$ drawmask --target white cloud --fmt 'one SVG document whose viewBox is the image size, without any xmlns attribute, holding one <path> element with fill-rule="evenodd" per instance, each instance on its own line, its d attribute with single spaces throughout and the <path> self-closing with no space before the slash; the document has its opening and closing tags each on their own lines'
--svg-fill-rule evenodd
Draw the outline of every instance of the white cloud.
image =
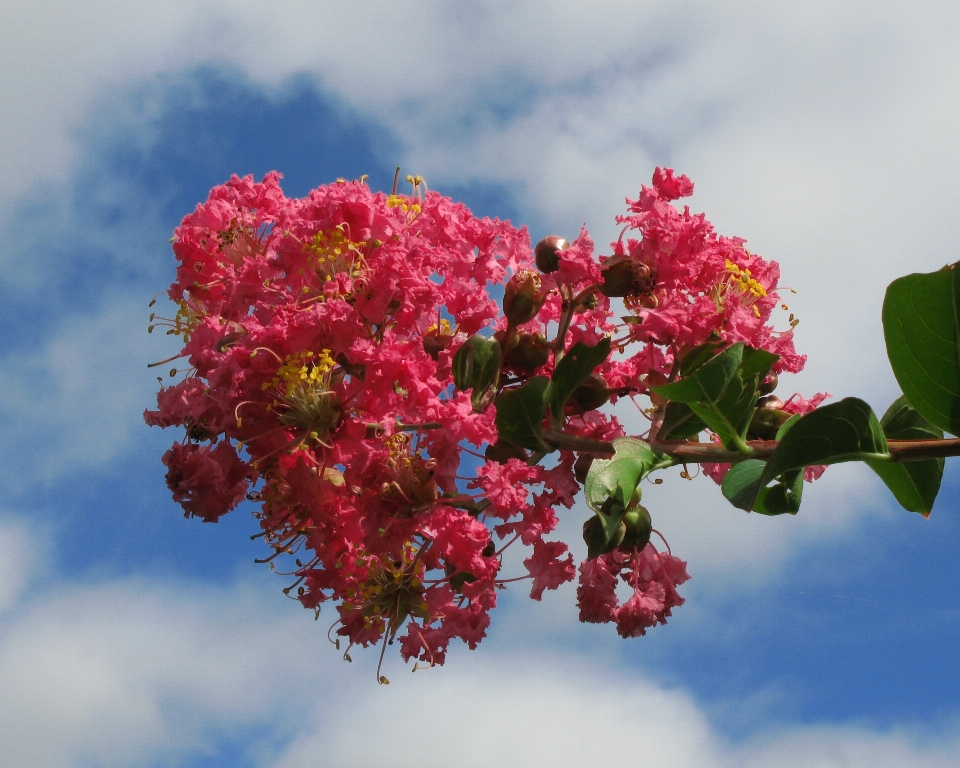
<svg viewBox="0 0 960 768">
<path fill-rule="evenodd" d="M 13 607 L 26 589 L 29 582 L 39 568 L 39 561 L 44 547 L 31 533 L 26 520 L 2 517 L 0 521 L 0 612 Z"/>
<path fill-rule="evenodd" d="M 960 743 L 954 730 L 937 735 L 904 729 L 881 733 L 860 728 L 812 726 L 761 732 L 742 745 L 731 744 L 714 730 L 695 700 L 683 691 L 657 686 L 623 670 L 594 666 L 578 657 L 557 655 L 552 657 L 501 659 L 496 665 L 473 661 L 464 667 L 419 673 L 384 690 L 346 690 L 335 708 L 318 711 L 314 732 L 300 735 L 270 768 L 329 765 L 368 766 L 388 755 L 395 766 L 580 766 L 598 762 L 676 768 L 732 768 L 736 766 L 801 766 L 823 768 L 891 768 L 905 765 L 929 767 L 954 765 L 960 757 Z"/>
<path fill-rule="evenodd" d="M 303 611 L 281 611 L 276 591 L 243 585 L 221 590 L 188 583 L 164 584 L 141 579 L 84 585 L 56 585 L 0 629 L 0 740 L 3 744 L 4 764 L 12 768 L 146 765 L 161 757 L 211 753 L 218 739 L 238 735 L 243 727 L 256 726 L 264 737 L 275 738 L 286 731 L 285 719 L 297 720 L 297 707 L 305 704 L 333 658 L 316 653 L 323 634 Z M 245 739 L 246 747 L 257 748 L 256 739 Z"/>
<path fill-rule="evenodd" d="M 634 667 L 593 646 L 589 656 L 544 648 L 535 624 L 527 626 L 523 641 L 492 657 L 487 646 L 472 654 L 458 646 L 445 667 L 409 674 L 391 651 L 384 670 L 393 681 L 386 688 L 375 683 L 376 649 L 354 651 L 355 664 L 344 664 L 324 637 L 325 621 L 315 622 L 296 605 L 282 602 L 272 584 L 238 583 L 218 589 L 189 582 L 138 578 L 67 584 L 48 580 L 42 593 L 0 624 L 0 735 L 5 763 L 9 768 L 155 765 L 217 759 L 218 751 L 239 742 L 247 760 L 264 768 L 331 765 L 365 766 L 388 758 L 396 766 L 487 765 L 576 766 L 600 759 L 674 768 L 730 768 L 734 766 L 927 767 L 955 765 L 960 758 L 960 733 L 952 723 L 936 728 L 903 724 L 884 733 L 855 725 L 817 724 L 785 728 L 765 725 L 762 716 L 750 738 L 735 744 L 722 734 L 690 692 L 653 683 Z"/>
<path fill-rule="evenodd" d="M 140 414 L 151 404 L 157 387 L 156 372 L 146 369 L 156 352 L 170 347 L 146 334 L 149 311 L 145 298 L 119 298 L 94 315 L 64 317 L 52 337 L 38 350 L 26 353 L 23 348 L 7 353 L 0 366 L 0 387 L 5 394 L 0 409 L 4 416 L 0 436 L 11 472 L 10 484 L 15 488 L 34 482 L 48 481 L 67 473 L 101 466 L 118 456 L 138 430 L 145 430 Z M 159 369 L 164 376 L 175 363 Z"/>
</svg>

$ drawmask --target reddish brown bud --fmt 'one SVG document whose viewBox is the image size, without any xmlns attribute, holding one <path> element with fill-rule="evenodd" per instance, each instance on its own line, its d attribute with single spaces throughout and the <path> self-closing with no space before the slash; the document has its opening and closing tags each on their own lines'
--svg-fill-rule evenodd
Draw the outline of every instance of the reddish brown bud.
<svg viewBox="0 0 960 768">
<path fill-rule="evenodd" d="M 747 436 L 751 439 L 771 440 L 775 439 L 780 427 L 793 415 L 782 410 L 784 403 L 771 394 L 760 398 L 749 426 Z"/>
<path fill-rule="evenodd" d="M 428 355 L 435 361 L 439 359 L 440 352 L 448 348 L 455 338 L 455 335 L 448 335 L 434 331 L 424 334 L 423 339 L 424 348 Z"/>
<path fill-rule="evenodd" d="M 612 392 L 608 387 L 606 380 L 599 374 L 591 374 L 584 382 L 572 392 L 566 406 L 567 413 L 580 414 L 598 408 L 607 402 Z"/>
<path fill-rule="evenodd" d="M 608 259 L 601 268 L 601 273 L 604 281 L 600 289 L 603 294 L 609 297 L 634 297 L 651 294 L 656 287 L 657 279 L 657 273 L 656 269 L 625 254 L 621 254 Z"/>
<path fill-rule="evenodd" d="M 573 467 L 575 478 L 581 485 L 585 483 L 587 475 L 594 460 L 595 456 L 588 454 L 580 454 L 575 462 Z"/>
<path fill-rule="evenodd" d="M 757 392 L 761 395 L 768 395 L 774 391 L 778 384 L 778 376 L 774 373 L 770 373 L 760 385 Z"/>
<path fill-rule="evenodd" d="M 535 247 L 535 256 L 536 264 L 539 270 L 544 273 L 551 273 L 559 269 L 559 263 L 560 259 L 559 252 L 568 249 L 570 246 L 569 242 L 563 238 L 555 235 L 551 235 L 540 240 Z"/>
<path fill-rule="evenodd" d="M 495 444 L 488 445 L 484 452 L 484 456 L 487 460 L 494 461 L 501 464 L 505 464 L 511 458 L 526 460 L 528 455 L 525 449 L 499 439 Z"/>
</svg>

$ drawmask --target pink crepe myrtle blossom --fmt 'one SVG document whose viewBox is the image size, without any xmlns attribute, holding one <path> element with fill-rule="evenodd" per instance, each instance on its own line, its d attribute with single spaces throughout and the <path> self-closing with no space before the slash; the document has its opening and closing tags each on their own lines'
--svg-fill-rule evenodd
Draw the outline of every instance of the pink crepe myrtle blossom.
<svg viewBox="0 0 960 768">
<path fill-rule="evenodd" d="M 678 211 L 670 201 L 693 194 L 693 184 L 684 176 L 675 176 L 671 170 L 656 169 L 652 187 L 643 186 L 638 200 L 628 202 L 630 214 L 616 218 L 625 227 L 620 239 L 613 244 L 613 260 L 626 261 L 641 265 L 651 274 L 652 288 L 642 294 L 625 297 L 626 305 L 641 321 L 631 325 L 631 338 L 642 345 L 633 357 L 647 361 L 647 368 L 669 376 L 671 365 L 686 351 L 716 338 L 731 343 L 742 341 L 755 348 L 768 350 L 780 356 L 773 370 L 798 372 L 806 359 L 794 351 L 792 326 L 779 332 L 769 323 L 772 311 L 781 302 L 776 290 L 779 277 L 779 266 L 745 250 L 745 240 L 718 235 L 703 214 L 692 214 L 688 207 Z M 660 347 L 662 355 L 650 355 L 650 347 Z"/>
<path fill-rule="evenodd" d="M 579 491 L 578 466 L 591 455 L 561 446 L 544 467 L 528 449 L 501 445 L 493 397 L 539 377 L 549 379 L 572 346 L 611 340 L 614 350 L 590 375 L 592 401 L 568 401 L 562 413 L 549 412 L 542 425 L 580 441 L 609 441 L 625 435 L 621 422 L 600 405 L 647 392 L 650 382 L 666 380 L 686 351 L 707 341 L 742 342 L 780 355 L 775 371 L 798 371 L 805 361 L 793 348 L 792 326 L 775 331 L 771 315 L 778 303 L 779 267 L 746 250 L 743 239 L 719 236 L 704 216 L 672 205 L 694 191 L 690 179 L 659 167 L 620 221 L 626 228 L 607 259 L 597 257 L 587 229 L 551 254 L 549 269 L 537 274 L 527 231 L 502 220 L 476 217 L 463 205 L 427 189 L 415 178 L 410 195 L 374 193 L 363 181 L 336 181 L 295 200 L 282 193 L 279 174 L 231 179 L 216 188 L 175 230 L 176 279 L 169 289 L 171 317 L 150 319 L 183 343 L 174 380 L 159 390 L 157 408 L 143 414 L 148 425 L 183 428 L 186 436 L 164 455 L 169 489 L 187 513 L 213 523 L 248 498 L 273 558 L 288 556 L 295 561 L 286 594 L 319 613 L 326 605 L 336 613 L 330 636 L 358 646 L 399 642 L 401 657 L 430 665 L 443 663 L 451 640 L 458 638 L 472 648 L 484 638 L 498 591 L 513 581 L 529 580 L 532 599 L 573 580 L 578 571 L 566 543 L 549 540 Z M 582 621 L 613 622 L 623 637 L 640 636 L 683 602 L 675 588 L 688 578 L 683 562 L 648 545 L 637 551 L 612 551 L 581 563 L 577 596 Z M 474 334 L 499 343 L 503 364 L 487 398 L 454 387 L 454 356 Z M 527 548 L 523 574 L 503 574 L 503 551 L 511 546 Z M 790 414 L 817 406 L 819 397 L 783 404 Z M 629 323 L 618 317 L 610 297 L 623 297 Z M 622 605 L 615 596 L 618 580 L 634 591 Z"/>
<path fill-rule="evenodd" d="M 685 562 L 667 553 L 658 552 L 649 542 L 642 550 L 633 549 L 628 552 L 617 550 L 584 562 L 580 567 L 580 582 L 577 591 L 581 622 L 594 623 L 614 622 L 621 637 L 639 637 L 656 624 L 665 624 L 673 608 L 683 604 L 684 600 L 675 588 L 689 579 Z M 623 603 L 619 602 L 616 592 L 618 578 L 632 588 L 633 594 Z"/>
</svg>

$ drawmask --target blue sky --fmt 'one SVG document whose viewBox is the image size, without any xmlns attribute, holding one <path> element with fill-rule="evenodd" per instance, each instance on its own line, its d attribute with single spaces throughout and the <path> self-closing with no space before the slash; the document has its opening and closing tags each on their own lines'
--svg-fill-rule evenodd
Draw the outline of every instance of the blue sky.
<svg viewBox="0 0 960 768">
<path fill-rule="evenodd" d="M 369 174 L 372 187 L 388 188 L 396 164 L 475 210 L 529 225 L 534 240 L 546 234 L 574 235 L 585 221 L 601 245 L 617 235 L 613 218 L 660 164 L 688 174 L 698 186 L 690 206 L 780 265 L 809 367 L 783 389 L 863 396 L 880 412 L 899 394 L 884 357 L 878 314 L 885 285 L 902 273 L 933 270 L 956 259 L 960 115 L 958 15 L 944 3 L 908 12 L 895 5 L 830 3 L 729 5 L 596 3 L 590 7 L 512 2 L 402 6 L 231 2 L 17 4 L 0 0 L 0 168 L 7 183 L 0 193 L 0 440 L 7 470 L 0 529 L 0 763 L 12 766 L 248 766 L 259 768 L 323 765 L 582 765 L 597 754 L 641 766 L 943 766 L 960 764 L 960 565 L 960 475 L 951 463 L 930 520 L 901 511 L 863 467 L 835 467 L 808 490 L 797 518 L 765 520 L 730 508 L 711 481 L 673 476 L 644 495 L 657 523 L 693 576 L 670 623 L 633 642 L 577 621 L 572 587 L 533 604 L 521 589 L 507 595 L 481 648 L 452 647 L 446 666 L 410 676 L 396 657 L 385 665 L 391 686 L 376 686 L 372 651 L 345 662 L 325 638 L 327 623 L 282 597 L 283 580 L 260 564 L 255 522 L 242 507 L 215 526 L 185 520 L 164 486 L 160 455 L 177 436 L 142 425 L 157 384 L 146 363 L 171 355 L 169 340 L 146 333 L 149 300 L 173 279 L 169 234 L 180 218 L 230 175 L 280 170 L 291 197 L 336 178 Z M 576 542 L 583 509 L 564 518 L 560 533 Z"/>
</svg>

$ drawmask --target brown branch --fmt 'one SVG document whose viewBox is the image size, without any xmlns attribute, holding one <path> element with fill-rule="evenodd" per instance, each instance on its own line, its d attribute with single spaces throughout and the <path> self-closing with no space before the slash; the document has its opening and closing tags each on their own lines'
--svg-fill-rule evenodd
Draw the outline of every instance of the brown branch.
<svg viewBox="0 0 960 768">
<path fill-rule="evenodd" d="M 960 456 L 960 437 L 936 440 L 888 440 L 888 447 L 894 462 L 902 462 L 954 456 Z"/>
<path fill-rule="evenodd" d="M 749 457 L 735 451 L 730 451 L 718 444 L 687 441 L 670 441 L 653 439 L 650 444 L 653 449 L 687 463 L 715 462 L 720 463 L 736 463 L 747 458 L 768 459 L 778 447 L 777 441 L 751 441 L 747 443 L 754 453 Z M 888 440 L 888 448 L 892 462 L 903 462 L 960 455 L 960 437 L 936 440 Z M 543 436 L 546 441 L 562 449 L 603 456 L 614 455 L 613 442 L 582 437 L 552 430 L 543 430 Z"/>
</svg>

